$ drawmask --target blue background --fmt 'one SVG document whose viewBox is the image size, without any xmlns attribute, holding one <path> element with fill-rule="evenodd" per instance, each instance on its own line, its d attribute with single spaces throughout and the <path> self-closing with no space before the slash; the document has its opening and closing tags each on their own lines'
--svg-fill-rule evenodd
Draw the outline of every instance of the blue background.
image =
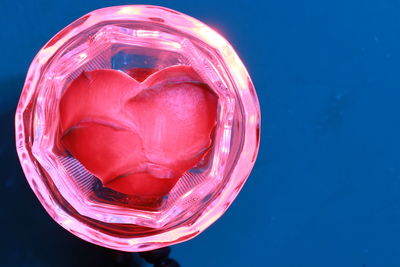
<svg viewBox="0 0 400 267">
<path fill-rule="evenodd" d="M 318 0 L 220 1 L 211 0 L 195 1 L 133 1 L 73 0 L 68 1 L 38 0 L 13 1 L 1 0 L 0 122 L 0 192 L 3 198 L 0 203 L 1 237 L 0 264 L 39 264 L 50 266 L 94 265 L 107 251 L 79 240 L 54 223 L 41 207 L 25 181 L 14 151 L 13 115 L 28 67 L 35 54 L 51 37 L 68 24 L 91 10 L 111 5 L 144 3 L 167 6 L 195 17 L 214 27 L 229 39 L 247 66 L 257 90 L 262 110 L 262 129 L 260 153 L 254 170 L 237 199 L 225 215 L 201 235 L 190 241 L 174 246 L 172 255 L 184 266 L 262 266 L 347 267 L 400 266 L 400 184 L 399 147 L 400 122 L 399 115 L 400 93 L 400 0 L 347 0 L 325 1 Z"/>
</svg>

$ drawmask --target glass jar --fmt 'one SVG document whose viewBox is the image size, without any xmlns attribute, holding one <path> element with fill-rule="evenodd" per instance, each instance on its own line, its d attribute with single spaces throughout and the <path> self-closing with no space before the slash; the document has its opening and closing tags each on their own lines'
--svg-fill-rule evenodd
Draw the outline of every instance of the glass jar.
<svg viewBox="0 0 400 267">
<path fill-rule="evenodd" d="M 30 66 L 16 113 L 16 145 L 21 164 L 29 184 L 50 216 L 63 227 L 80 238 L 98 245 L 125 251 L 145 251 L 185 241 L 199 234 L 223 214 L 236 197 L 250 173 L 257 156 L 260 135 L 260 110 L 255 90 L 245 67 L 229 43 L 219 34 L 201 22 L 184 14 L 162 7 L 138 5 L 105 8 L 94 11 L 80 18 L 55 35 L 38 53 Z M 67 153 L 60 143 L 60 120 L 59 107 L 60 99 L 68 84 L 84 71 L 103 69 L 115 69 L 123 71 L 132 68 L 150 68 L 161 69 L 175 65 L 187 65 L 193 68 L 218 96 L 218 114 L 212 149 L 207 158 L 184 174 L 170 192 L 155 205 L 147 204 L 135 205 L 134 199 L 103 188 L 96 177 L 87 171 L 78 160 Z"/>
</svg>

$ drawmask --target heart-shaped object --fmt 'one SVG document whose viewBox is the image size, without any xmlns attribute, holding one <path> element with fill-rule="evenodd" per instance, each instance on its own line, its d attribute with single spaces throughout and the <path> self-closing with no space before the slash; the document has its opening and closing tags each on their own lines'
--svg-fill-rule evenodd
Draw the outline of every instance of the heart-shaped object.
<svg viewBox="0 0 400 267">
<path fill-rule="evenodd" d="M 216 124 L 218 97 L 190 66 L 172 66 L 162 70 L 150 69 L 130 69 L 126 73 L 115 70 L 99 70 L 84 72 L 69 85 L 60 101 L 60 114 L 62 137 L 61 143 L 90 172 L 100 179 L 105 186 L 124 194 L 151 197 L 161 197 L 169 192 L 182 175 L 200 161 L 211 147 L 212 141 L 211 135 Z"/>
</svg>

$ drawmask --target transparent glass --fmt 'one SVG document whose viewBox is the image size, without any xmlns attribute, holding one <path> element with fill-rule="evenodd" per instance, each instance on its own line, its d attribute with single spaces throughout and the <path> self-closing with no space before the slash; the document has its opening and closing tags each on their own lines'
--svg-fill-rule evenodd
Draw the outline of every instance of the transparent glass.
<svg viewBox="0 0 400 267">
<path fill-rule="evenodd" d="M 94 11 L 80 18 L 55 35 L 39 52 L 31 64 L 16 112 L 16 135 L 17 151 L 28 182 L 42 204 L 55 221 L 72 233 L 87 241 L 103 246 L 124 251 L 145 251 L 181 242 L 196 236 L 221 216 L 239 193 L 253 166 L 258 152 L 259 140 L 260 110 L 256 94 L 250 78 L 243 64 L 228 42 L 216 32 L 196 19 L 169 9 L 153 6 L 133 5 L 106 8 Z M 84 70 L 109 69 L 124 70 L 137 67 L 162 69 L 174 65 L 190 65 L 218 95 L 218 117 L 210 156 L 185 173 L 172 190 L 155 205 L 130 205 L 135 202 L 128 196 L 104 190 L 98 180 L 91 174 L 74 158 L 66 153 L 59 141 L 59 103 L 66 86 Z"/>
</svg>

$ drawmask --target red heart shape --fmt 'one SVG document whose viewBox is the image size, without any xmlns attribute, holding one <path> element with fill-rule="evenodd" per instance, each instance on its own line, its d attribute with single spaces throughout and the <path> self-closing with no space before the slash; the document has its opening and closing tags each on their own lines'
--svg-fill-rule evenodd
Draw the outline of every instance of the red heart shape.
<svg viewBox="0 0 400 267">
<path fill-rule="evenodd" d="M 60 106 L 61 129 L 63 134 L 62 141 L 64 147 L 107 187 L 129 195 L 160 197 L 168 193 L 183 174 L 198 163 L 211 147 L 211 135 L 216 123 L 218 97 L 201 79 L 190 66 L 173 66 L 159 71 L 152 69 L 134 69 L 127 71 L 128 74 L 114 70 L 97 70 L 83 73 L 70 84 L 61 99 Z"/>
</svg>

